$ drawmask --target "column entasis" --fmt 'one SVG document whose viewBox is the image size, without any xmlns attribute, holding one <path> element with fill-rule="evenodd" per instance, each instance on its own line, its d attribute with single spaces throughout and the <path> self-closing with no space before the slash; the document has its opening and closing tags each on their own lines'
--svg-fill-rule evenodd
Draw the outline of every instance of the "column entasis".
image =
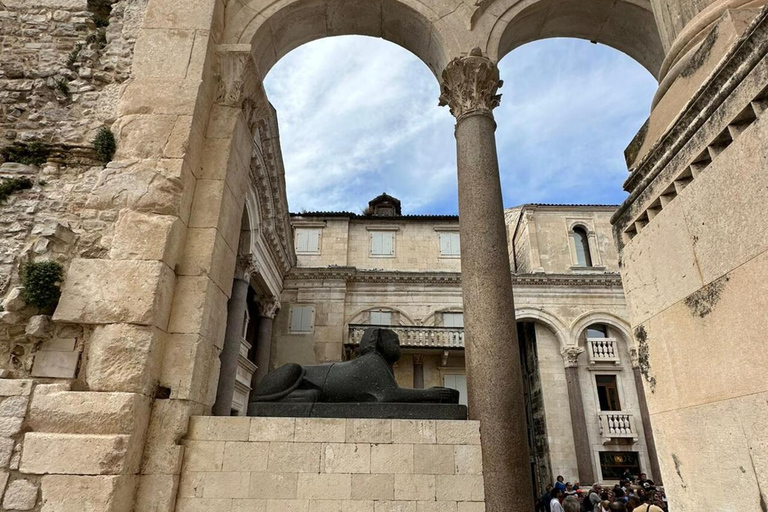
<svg viewBox="0 0 768 512">
<path fill-rule="evenodd" d="M 584 348 L 576 346 L 568 346 L 561 351 L 564 361 L 570 412 L 577 463 L 579 481 L 583 483 L 595 483 L 591 452 L 584 408 L 583 396 L 579 374 L 578 361 L 579 356 L 585 352 Z"/>
<path fill-rule="evenodd" d="M 496 65 L 476 48 L 467 56 L 453 59 L 442 72 L 440 105 L 448 105 L 456 120 L 459 210 L 462 263 L 462 285 L 465 325 L 465 349 L 470 417 L 480 422 L 485 484 L 486 510 L 490 512 L 521 512 L 530 510 L 533 503 L 524 398 L 514 310 L 513 294 L 495 139 L 495 123 L 492 112 L 501 99 L 496 90 L 502 85 Z"/>
<path fill-rule="evenodd" d="M 255 389 L 260 380 L 269 372 L 269 365 L 271 354 L 272 334 L 274 319 L 281 306 L 280 301 L 274 297 L 264 299 L 260 299 L 258 305 L 260 318 L 258 326 L 258 333 L 255 346 L 255 362 L 258 368 L 252 377 L 252 382 L 251 387 Z"/>
</svg>

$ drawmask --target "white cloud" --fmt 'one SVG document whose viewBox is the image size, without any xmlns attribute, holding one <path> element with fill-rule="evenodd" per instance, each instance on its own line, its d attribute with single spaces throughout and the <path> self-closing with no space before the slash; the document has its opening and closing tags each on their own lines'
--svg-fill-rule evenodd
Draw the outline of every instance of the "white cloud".
<svg viewBox="0 0 768 512">
<path fill-rule="evenodd" d="M 446 108 L 437 107 L 438 85 L 429 69 L 409 52 L 379 39 L 349 36 L 325 39 L 302 46 L 285 57 L 272 69 L 266 80 L 268 95 L 278 111 L 290 209 L 358 211 L 383 190 L 400 198 L 407 213 L 455 213 L 457 209 L 453 119 Z M 637 64 L 618 52 L 577 40 L 549 40 L 527 45 L 511 53 L 499 64 L 505 83 L 502 105 L 496 111 L 499 156 L 506 206 L 526 202 L 616 202 L 621 200 L 620 184 L 627 175 L 621 152 L 645 119 L 654 87 L 652 77 Z"/>
</svg>

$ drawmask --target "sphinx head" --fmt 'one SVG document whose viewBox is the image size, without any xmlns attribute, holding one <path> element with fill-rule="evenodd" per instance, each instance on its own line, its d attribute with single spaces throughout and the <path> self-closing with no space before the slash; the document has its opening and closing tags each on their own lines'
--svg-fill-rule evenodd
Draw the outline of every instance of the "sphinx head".
<svg viewBox="0 0 768 512">
<path fill-rule="evenodd" d="M 390 366 L 399 360 L 401 355 L 401 350 L 399 344 L 399 339 L 396 333 L 390 329 L 376 328 L 370 328 L 365 330 L 360 343 L 359 354 L 363 355 L 370 352 L 377 352 L 385 359 Z"/>
</svg>

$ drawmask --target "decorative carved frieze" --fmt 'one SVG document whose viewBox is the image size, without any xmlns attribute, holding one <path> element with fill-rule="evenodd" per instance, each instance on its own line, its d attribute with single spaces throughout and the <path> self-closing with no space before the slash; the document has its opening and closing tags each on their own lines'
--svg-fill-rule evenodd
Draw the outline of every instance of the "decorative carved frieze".
<svg viewBox="0 0 768 512">
<path fill-rule="evenodd" d="M 565 348 L 561 351 L 564 361 L 564 366 L 568 368 L 578 367 L 578 358 L 581 354 L 585 352 L 585 348 L 574 346 L 570 346 Z"/>
<path fill-rule="evenodd" d="M 458 121 L 467 116 L 476 114 L 492 116 L 492 110 L 500 104 L 501 95 L 496 92 L 503 84 L 499 76 L 499 72 L 495 63 L 483 55 L 479 48 L 474 48 L 468 56 L 454 58 L 442 72 L 439 106 L 449 106 L 451 114 L 455 116 Z"/>
</svg>

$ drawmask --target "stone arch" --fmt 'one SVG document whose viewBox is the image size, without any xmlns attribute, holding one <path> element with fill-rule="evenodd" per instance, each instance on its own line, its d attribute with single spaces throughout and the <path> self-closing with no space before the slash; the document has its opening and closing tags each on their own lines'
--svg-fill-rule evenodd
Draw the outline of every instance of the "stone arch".
<svg viewBox="0 0 768 512">
<path fill-rule="evenodd" d="M 488 34 L 487 53 L 493 60 L 498 61 L 514 49 L 532 41 L 557 37 L 568 37 L 584 39 L 609 46 L 626 54 L 634 59 L 658 79 L 665 53 L 649 0 L 496 0 L 474 15 L 475 25 Z"/>
<path fill-rule="evenodd" d="M 440 74 L 450 58 L 459 54 L 459 45 L 456 39 L 456 31 L 447 29 L 445 22 L 442 31 L 435 23 L 443 17 L 425 3 L 415 0 L 376 0 L 368 2 L 361 2 L 354 0 L 280 0 L 265 8 L 260 7 L 256 0 L 249 2 L 230 2 L 225 13 L 225 28 L 223 38 L 225 43 L 250 46 L 260 77 L 264 78 L 273 65 L 290 51 L 308 42 L 325 37 L 343 35 L 361 35 L 379 37 L 396 44 L 413 53 L 429 67 L 436 76 Z"/>
<path fill-rule="evenodd" d="M 623 319 L 611 313 L 596 311 L 591 311 L 581 315 L 573 321 L 570 327 L 569 332 L 570 339 L 577 343 L 580 335 L 588 326 L 597 323 L 605 324 L 619 331 L 624 339 L 628 350 L 634 347 L 634 338 L 631 333 L 630 325 Z"/>
<path fill-rule="evenodd" d="M 401 321 L 399 325 L 408 326 L 412 326 L 417 325 L 410 316 L 401 309 L 389 306 L 373 306 L 359 309 L 351 315 L 346 323 L 347 325 L 352 324 L 359 323 L 364 313 L 374 310 L 383 310 L 395 312 L 399 314 Z"/>
<path fill-rule="evenodd" d="M 569 344 L 568 330 L 564 324 L 554 315 L 542 309 L 525 307 L 524 308 L 516 309 L 515 313 L 516 321 L 534 321 L 540 323 L 550 329 L 555 335 L 559 343 L 561 351 L 565 349 Z"/>
</svg>

